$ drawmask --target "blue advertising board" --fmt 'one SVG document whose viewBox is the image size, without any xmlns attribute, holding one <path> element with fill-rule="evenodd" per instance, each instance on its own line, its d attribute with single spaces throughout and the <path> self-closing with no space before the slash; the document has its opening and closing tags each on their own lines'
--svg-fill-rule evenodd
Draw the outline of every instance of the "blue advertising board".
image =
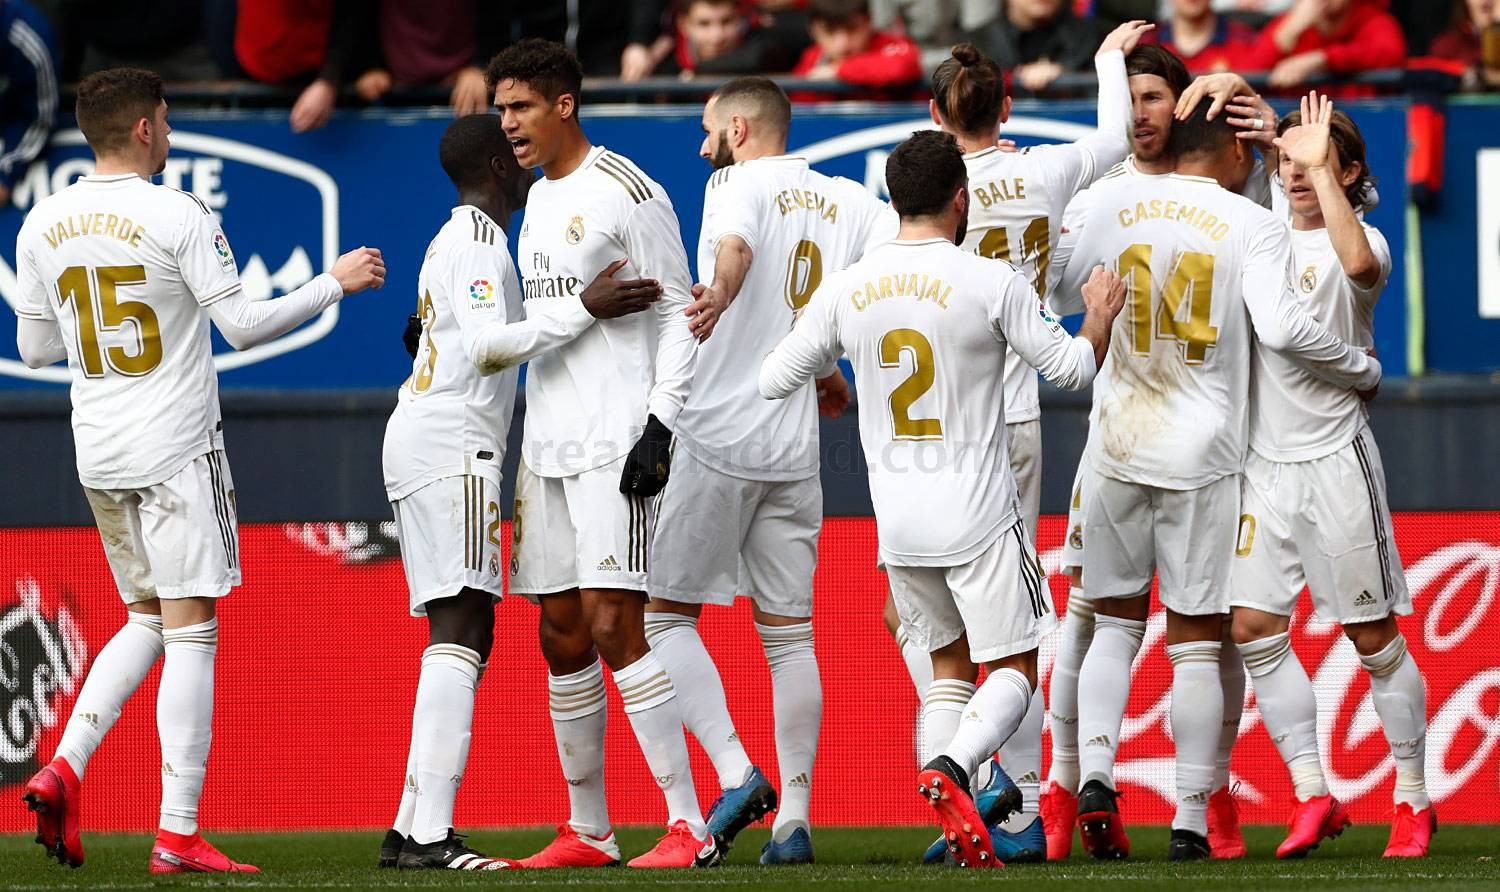
<svg viewBox="0 0 1500 892">
<path fill-rule="evenodd" d="M 427 244 L 448 215 L 455 193 L 438 165 L 438 142 L 449 117 L 441 111 L 339 113 L 325 129 L 309 134 L 292 134 L 284 112 L 185 112 L 174 114 L 173 152 L 160 182 L 194 193 L 221 217 L 252 298 L 282 295 L 331 265 L 338 253 L 364 244 L 381 247 L 390 274 L 384 290 L 355 296 L 271 343 L 238 354 L 214 336 L 222 387 L 336 389 L 397 387 L 411 369 L 398 337 L 416 301 L 416 279 Z M 698 107 L 585 107 L 584 124 L 592 140 L 629 157 L 666 188 L 677 210 L 689 256 L 694 261 L 708 163 L 696 155 L 702 138 Z M 880 192 L 885 153 L 914 129 L 931 126 L 925 105 L 849 105 L 797 108 L 789 144 L 823 172 L 851 177 Z M 1405 336 L 1403 197 L 1399 183 L 1405 155 L 1405 114 L 1400 103 L 1369 102 L 1348 106 L 1366 133 L 1372 168 L 1390 174 L 1382 184 L 1383 204 L 1369 217 L 1389 238 L 1397 266 L 1376 317 L 1377 344 L 1389 375 L 1404 374 Z M 0 295 L 10 302 L 15 291 L 14 237 L 29 206 L 91 170 L 90 155 L 77 130 L 59 130 L 49 154 L 18 179 L 13 206 L 0 211 Z M 1086 102 L 1018 103 L 1004 134 L 1023 145 L 1074 140 L 1094 126 L 1094 106 Z M 0 389 L 56 387 L 67 380 L 64 367 L 28 370 L 16 358 L 13 314 L 0 312 Z"/>
</svg>

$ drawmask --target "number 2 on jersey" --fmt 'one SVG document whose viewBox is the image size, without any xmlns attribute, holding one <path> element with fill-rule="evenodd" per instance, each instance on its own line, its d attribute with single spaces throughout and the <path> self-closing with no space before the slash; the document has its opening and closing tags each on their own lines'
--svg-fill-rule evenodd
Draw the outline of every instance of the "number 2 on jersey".
<svg viewBox="0 0 1500 892">
<path fill-rule="evenodd" d="M 795 311 L 801 309 L 808 301 L 820 283 L 822 275 L 822 261 L 821 252 L 817 244 L 810 240 L 804 239 L 797 242 L 789 256 L 785 280 L 785 296 L 788 306 Z"/>
<path fill-rule="evenodd" d="M 432 386 L 438 352 L 432 337 L 432 331 L 436 321 L 436 310 L 430 294 L 425 292 L 419 300 L 418 314 L 423 324 L 427 354 L 426 360 L 411 379 L 411 389 L 414 394 L 422 394 Z"/>
<path fill-rule="evenodd" d="M 913 369 L 910 375 L 890 393 L 889 406 L 893 429 L 893 440 L 941 440 L 944 432 L 939 418 L 910 418 L 910 407 L 932 387 L 935 379 L 935 362 L 931 342 L 921 333 L 912 329 L 895 329 L 884 335 L 880 342 L 880 367 L 885 368 L 900 368 L 902 353 L 908 354 L 912 358 Z"/>
<path fill-rule="evenodd" d="M 1215 257 L 1211 254 L 1196 252 L 1183 253 L 1170 273 L 1159 304 L 1154 315 L 1151 272 L 1152 245 L 1137 244 L 1129 247 L 1119 256 L 1119 273 L 1127 286 L 1127 309 L 1133 353 L 1149 356 L 1154 339 L 1177 340 L 1180 344 L 1183 357 L 1188 365 L 1201 365 L 1206 358 L 1208 349 L 1216 344 L 1218 330 L 1210 322 Z M 1181 317 L 1184 302 L 1189 304 L 1187 319 Z"/>
<path fill-rule="evenodd" d="M 57 279 L 57 296 L 60 309 L 71 301 L 75 304 L 80 364 L 86 377 L 95 378 L 104 376 L 106 365 L 120 374 L 132 377 L 144 376 L 157 367 L 163 357 L 158 317 L 149 305 L 139 301 L 117 299 L 118 287 L 145 284 L 145 271 L 141 265 L 90 268 L 82 266 L 67 267 Z M 138 346 L 133 351 L 119 345 L 102 348 L 99 342 L 100 332 L 118 332 L 125 328 L 127 322 L 131 323 Z"/>
</svg>

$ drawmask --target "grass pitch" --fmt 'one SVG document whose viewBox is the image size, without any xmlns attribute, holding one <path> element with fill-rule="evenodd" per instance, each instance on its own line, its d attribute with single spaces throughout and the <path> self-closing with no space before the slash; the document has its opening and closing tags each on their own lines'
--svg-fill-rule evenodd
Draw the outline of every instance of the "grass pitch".
<svg viewBox="0 0 1500 892">
<path fill-rule="evenodd" d="M 212 875 L 154 878 L 146 873 L 150 836 L 86 834 L 88 864 L 74 872 L 47 860 L 28 835 L 0 835 L 0 889 L 78 888 L 130 889 L 166 886 L 260 888 L 420 888 L 483 887 L 651 889 L 770 889 L 819 885 L 842 889 L 939 887 L 1001 882 L 1060 889 L 1083 882 L 1106 881 L 1119 887 L 1152 888 L 1178 883 L 1198 887 L 1357 887 L 1362 890 L 1407 890 L 1414 886 L 1500 889 L 1500 826 L 1451 825 L 1439 828 L 1432 857 L 1411 860 L 1381 859 L 1388 829 L 1383 826 L 1357 826 L 1300 862 L 1277 862 L 1271 854 L 1283 835 L 1280 827 L 1245 827 L 1251 856 L 1241 861 L 1175 864 L 1165 861 L 1166 828 L 1136 827 L 1131 834 L 1135 856 L 1127 862 L 1097 863 L 1076 849 L 1070 860 L 1042 865 L 1017 865 L 1000 870 L 960 871 L 912 863 L 935 832 L 919 828 L 816 828 L 814 836 L 818 864 L 808 867 L 763 868 L 755 862 L 769 831 L 762 826 L 743 832 L 727 866 L 714 870 L 646 872 L 629 870 L 458 872 L 399 872 L 374 868 L 381 833 L 210 834 L 231 857 L 259 865 L 265 873 L 258 876 Z M 532 830 L 482 831 L 470 835 L 470 844 L 489 855 L 522 856 L 542 846 L 553 835 L 549 827 Z M 658 831 L 652 828 L 625 828 L 618 835 L 627 858 L 648 849 Z"/>
</svg>

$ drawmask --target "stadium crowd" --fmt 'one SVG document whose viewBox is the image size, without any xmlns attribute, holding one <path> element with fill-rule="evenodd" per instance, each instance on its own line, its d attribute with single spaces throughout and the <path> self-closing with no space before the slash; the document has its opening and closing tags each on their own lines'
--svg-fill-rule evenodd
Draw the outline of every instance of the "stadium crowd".
<svg viewBox="0 0 1500 892">
<path fill-rule="evenodd" d="M 489 107 L 481 66 L 499 50 L 521 38 L 536 36 L 563 42 L 576 52 L 587 76 L 630 83 L 653 78 L 705 79 L 751 73 L 782 73 L 804 80 L 837 82 L 828 92 L 800 91 L 793 98 L 918 98 L 926 93 L 925 77 L 957 41 L 971 42 L 1003 66 L 1020 92 L 1044 91 L 1066 73 L 1091 71 L 1093 52 L 1103 34 L 1125 19 L 1156 19 L 1157 27 L 1147 39 L 1171 48 L 1196 73 L 1219 71 L 1264 72 L 1266 86 L 1283 92 L 1318 78 L 1344 82 L 1363 72 L 1404 68 L 1437 74 L 1438 90 L 1500 88 L 1500 3 L 1495 0 L 902 0 L 579 0 L 569 3 L 460 0 L 151 0 L 122 5 L 90 0 L 0 0 L 4 81 L 0 114 L 0 207 L 7 203 L 13 178 L 42 152 L 55 121 L 60 87 L 94 71 L 124 65 L 148 68 L 170 82 L 251 81 L 288 90 L 291 129 L 301 132 L 322 127 L 339 101 L 369 103 L 398 100 L 414 88 L 445 91 L 455 116 Z M 1368 95 L 1376 88 L 1360 82 L 1333 88 L 1334 96 Z"/>
</svg>

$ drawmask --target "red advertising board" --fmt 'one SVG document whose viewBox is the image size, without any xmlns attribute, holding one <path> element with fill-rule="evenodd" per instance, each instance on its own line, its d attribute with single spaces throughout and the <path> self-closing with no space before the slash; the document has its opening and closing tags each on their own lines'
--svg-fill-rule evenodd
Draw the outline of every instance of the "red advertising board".
<svg viewBox="0 0 1500 892">
<path fill-rule="evenodd" d="M 214 737 L 202 817 L 212 829 L 377 828 L 388 825 L 399 799 L 424 623 L 407 616 L 404 580 L 386 529 L 366 524 L 262 525 L 241 530 L 246 583 L 222 603 Z M 1446 822 L 1491 820 L 1500 782 L 1500 653 L 1488 634 L 1500 617 L 1500 512 L 1399 514 L 1395 531 L 1418 611 L 1401 625 L 1428 682 L 1428 786 Z M 818 572 L 815 626 L 826 702 L 811 816 L 816 823 L 847 825 L 925 823 L 930 817 L 915 793 L 911 727 L 917 699 L 881 617 L 885 578 L 874 568 L 875 528 L 870 519 L 831 518 L 824 528 Z M 16 786 L 53 750 L 88 661 L 118 628 L 124 616 L 93 529 L 0 530 L 0 804 L 0 832 L 25 830 L 29 818 L 15 801 Z M 472 750 L 456 817 L 461 826 L 537 825 L 565 819 L 566 801 L 546 708 L 546 672 L 535 643 L 536 608 L 514 598 L 501 605 L 494 651 L 479 693 Z M 1320 734 L 1332 786 L 1358 821 L 1384 821 L 1394 770 L 1370 700 L 1368 682 L 1338 629 L 1303 613 L 1293 621 L 1294 644 L 1320 695 Z M 159 789 L 153 672 L 88 767 L 83 824 L 93 830 L 145 830 L 154 826 Z M 1123 807 L 1135 823 L 1169 820 L 1173 769 L 1167 719 L 1170 683 L 1160 620 L 1152 620 L 1138 665 L 1121 747 L 1120 779 L 1130 792 Z M 775 780 L 770 687 L 761 649 L 744 605 L 705 613 L 701 630 L 721 669 L 736 722 L 752 758 Z M 1282 822 L 1291 786 L 1250 700 L 1233 765 L 1247 822 Z M 666 811 L 612 693 L 607 764 L 612 818 L 619 823 L 659 823 Z M 1050 516 L 1039 530 L 1044 564 L 1055 570 L 1064 519 Z M 705 804 L 715 793 L 712 770 L 695 746 L 695 775 Z M 1066 594 L 1065 579 L 1051 577 L 1059 605 Z M 1051 642 L 1043 650 L 1044 679 L 1051 657 Z"/>
</svg>

